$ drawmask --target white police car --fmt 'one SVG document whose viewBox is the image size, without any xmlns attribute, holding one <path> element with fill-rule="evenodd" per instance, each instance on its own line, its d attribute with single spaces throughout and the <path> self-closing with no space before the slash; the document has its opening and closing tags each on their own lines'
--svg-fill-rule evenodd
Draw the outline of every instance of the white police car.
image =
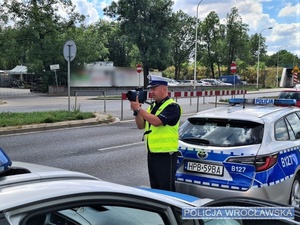
<svg viewBox="0 0 300 225">
<path fill-rule="evenodd" d="M 196 197 L 179 193 L 143 187 L 136 188 L 103 181 L 87 174 L 29 163 L 11 161 L 4 151 L 0 147 L 0 225 L 118 225 L 189 225 L 258 225 L 273 224 L 288 225 L 295 224 L 300 225 L 300 211 L 282 204 L 250 198 L 240 198 L 220 199 L 216 201 L 209 199 L 200 199 Z M 274 212 L 283 207 L 288 214 L 274 215 L 269 214 L 267 219 L 262 213 L 256 218 L 256 214 L 243 214 L 243 218 L 239 215 L 227 215 L 223 209 L 223 217 L 218 213 L 219 218 L 215 218 L 214 210 L 220 209 L 220 206 L 227 210 L 230 206 L 235 213 L 238 207 L 240 212 L 247 210 L 251 213 L 259 207 L 268 208 L 265 212 Z M 194 214 L 196 206 L 199 211 L 206 211 L 205 215 Z M 206 210 L 201 207 L 205 206 Z"/>
<path fill-rule="evenodd" d="M 295 104 L 295 100 L 265 99 L 230 99 L 231 106 L 220 107 L 200 112 L 190 117 L 179 129 L 179 150 L 181 154 L 178 161 L 178 169 L 176 175 L 176 185 L 177 191 L 201 197 L 207 197 L 216 199 L 224 197 L 241 196 L 248 196 L 299 206 L 300 200 L 300 109 L 296 107 L 282 107 L 270 105 Z M 250 102 L 256 104 L 246 104 Z"/>
</svg>

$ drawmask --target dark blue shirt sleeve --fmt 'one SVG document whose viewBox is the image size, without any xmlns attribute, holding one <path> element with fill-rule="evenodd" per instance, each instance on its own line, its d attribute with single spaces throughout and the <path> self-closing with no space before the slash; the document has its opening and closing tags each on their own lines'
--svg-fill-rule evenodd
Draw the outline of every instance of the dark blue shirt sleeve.
<svg viewBox="0 0 300 225">
<path fill-rule="evenodd" d="M 164 126 L 167 125 L 173 126 L 177 124 L 177 123 L 180 118 L 180 106 L 178 104 L 174 103 L 173 103 L 169 105 L 158 115 L 159 118 L 162 122 Z"/>
</svg>

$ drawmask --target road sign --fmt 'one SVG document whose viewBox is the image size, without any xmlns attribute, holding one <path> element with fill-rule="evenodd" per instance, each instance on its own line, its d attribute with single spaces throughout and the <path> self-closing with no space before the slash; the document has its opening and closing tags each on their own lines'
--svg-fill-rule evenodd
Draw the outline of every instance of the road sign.
<svg viewBox="0 0 300 225">
<path fill-rule="evenodd" d="M 76 45 L 74 41 L 72 40 L 70 40 L 65 43 L 63 51 L 64 57 L 68 63 L 68 82 L 67 80 L 68 86 L 68 112 L 70 112 L 70 85 L 71 81 L 70 76 L 70 62 L 75 58 L 76 54 Z"/>
<path fill-rule="evenodd" d="M 139 64 L 138 63 L 136 70 L 137 68 L 137 72 L 140 73 L 142 72 L 142 66 Z"/>
<path fill-rule="evenodd" d="M 295 66 L 294 67 L 292 71 L 292 73 L 298 73 L 299 69 L 297 65 Z"/>
<path fill-rule="evenodd" d="M 235 63 L 231 63 L 230 67 L 232 75 L 233 74 L 235 74 L 237 70 L 237 67 Z"/>
<path fill-rule="evenodd" d="M 66 60 L 67 61 L 71 62 L 75 57 L 76 55 L 76 45 L 74 41 L 72 40 L 70 40 L 65 43 L 63 51 L 64 57 Z"/>
</svg>

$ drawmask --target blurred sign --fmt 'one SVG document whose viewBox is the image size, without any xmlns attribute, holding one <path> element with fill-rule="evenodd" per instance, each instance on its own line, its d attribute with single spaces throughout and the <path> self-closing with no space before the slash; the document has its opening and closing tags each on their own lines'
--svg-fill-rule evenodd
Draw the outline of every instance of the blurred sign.
<svg viewBox="0 0 300 225">
<path fill-rule="evenodd" d="M 71 83 L 71 87 L 136 87 L 144 83 L 144 78 L 141 74 L 136 72 L 136 68 L 115 67 L 113 66 L 99 66 L 99 64 L 94 65 L 90 64 L 85 66 L 81 68 L 77 68 L 72 71 L 70 85 Z"/>
<path fill-rule="evenodd" d="M 90 65 L 105 66 L 113 66 L 114 65 L 113 61 L 99 61 L 89 64 Z"/>
<path fill-rule="evenodd" d="M 50 70 L 59 70 L 60 66 L 59 68 L 59 64 L 53 64 L 55 65 L 50 65 Z"/>
</svg>

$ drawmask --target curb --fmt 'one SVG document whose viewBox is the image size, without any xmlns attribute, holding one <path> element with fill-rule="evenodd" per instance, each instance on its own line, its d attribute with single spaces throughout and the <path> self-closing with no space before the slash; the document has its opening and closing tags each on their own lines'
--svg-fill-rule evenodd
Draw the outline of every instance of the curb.
<svg viewBox="0 0 300 225">
<path fill-rule="evenodd" d="M 32 125 L 15 126 L 0 128 L 0 135 L 17 134 L 19 133 L 34 132 L 42 131 L 59 129 L 74 128 L 78 127 L 91 126 L 106 124 L 113 123 L 113 122 L 117 122 L 120 120 L 117 118 L 115 118 L 109 115 L 96 114 L 96 117 L 94 118 L 83 120 L 76 120 L 53 123 L 34 124 Z"/>
</svg>

